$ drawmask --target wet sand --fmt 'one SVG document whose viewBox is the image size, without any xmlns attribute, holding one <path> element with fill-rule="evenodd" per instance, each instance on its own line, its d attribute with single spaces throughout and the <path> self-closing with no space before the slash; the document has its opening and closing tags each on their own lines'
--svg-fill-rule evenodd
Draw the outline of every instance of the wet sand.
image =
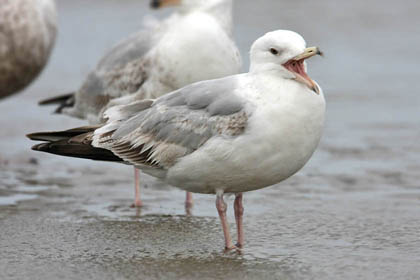
<svg viewBox="0 0 420 280">
<path fill-rule="evenodd" d="M 60 18 L 59 38 L 49 65 L 38 80 L 21 94 L 0 102 L 0 267 L 0 279 L 349 279 L 418 279 L 420 272 L 420 122 L 420 91 L 418 63 L 415 52 L 420 40 L 418 33 L 420 5 L 417 1 L 405 1 L 403 5 L 392 2 L 355 0 L 343 3 L 331 0 L 315 1 L 265 1 L 237 0 L 235 8 L 235 36 L 245 59 L 244 70 L 248 65 L 248 49 L 253 40 L 267 31 L 282 28 L 295 30 L 303 34 L 309 45 L 319 45 L 326 55 L 324 59 L 316 58 L 309 62 L 310 74 L 323 87 L 328 103 L 326 128 L 320 147 L 302 171 L 285 182 L 259 191 L 245 194 L 245 221 L 246 247 L 242 252 L 222 252 L 223 238 L 212 196 L 194 195 L 195 205 L 191 215 L 186 215 L 183 205 L 185 193 L 142 175 L 147 186 L 143 191 L 145 207 L 137 211 L 129 206 L 133 200 L 132 169 L 124 166 L 65 158 L 33 152 L 29 149 L 32 143 L 24 138 L 25 133 L 41 130 L 51 130 L 83 125 L 81 121 L 51 114 L 52 108 L 40 108 L 35 103 L 42 98 L 75 90 L 105 51 L 121 38 L 139 28 L 143 16 L 148 12 L 147 1 L 126 0 L 122 1 L 62 1 L 58 2 Z M 231 231 L 235 230 L 231 197 L 229 215 L 232 226 Z M 161 17 L 169 12 L 154 13 Z"/>
</svg>

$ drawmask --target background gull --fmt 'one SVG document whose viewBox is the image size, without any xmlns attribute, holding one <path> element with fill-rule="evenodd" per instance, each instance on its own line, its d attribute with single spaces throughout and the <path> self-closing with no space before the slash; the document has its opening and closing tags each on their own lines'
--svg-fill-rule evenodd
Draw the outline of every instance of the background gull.
<svg viewBox="0 0 420 280">
<path fill-rule="evenodd" d="M 20 91 L 30 84 L 38 75 L 47 63 L 49 57 L 56 38 L 56 14 L 54 0 L 2 0 L 0 4 L 0 99 Z"/>
<path fill-rule="evenodd" d="M 155 21 L 148 21 L 144 29 L 126 39 L 117 45 L 101 59 L 96 69 L 90 73 L 80 89 L 76 92 L 42 101 L 41 104 L 59 104 L 56 112 L 87 120 L 92 124 L 102 123 L 102 113 L 108 108 L 116 105 L 127 104 L 133 101 L 155 98 L 172 91 L 197 81 L 218 78 L 238 73 L 242 64 L 239 53 L 232 39 L 232 0 L 153 0 L 151 5 L 156 8 L 172 5 L 179 5 L 178 9 L 169 17 L 161 22 Z M 135 206 L 140 206 L 138 171 L 135 170 Z M 192 204 L 191 196 L 187 194 L 187 206 Z"/>
<path fill-rule="evenodd" d="M 304 39 L 299 35 L 291 31 L 280 30 L 268 33 L 256 41 L 251 48 L 251 65 L 249 73 L 196 83 L 154 100 L 138 101 L 129 105 L 114 107 L 104 112 L 109 122 L 98 128 L 86 127 L 60 132 L 29 134 L 30 139 L 48 141 L 32 148 L 36 150 L 62 155 L 124 162 L 135 166 L 171 185 L 196 193 L 216 194 L 216 205 L 222 225 L 227 249 L 235 248 L 229 232 L 226 214 L 227 207 L 223 199 L 224 193 L 235 193 L 234 207 L 238 236 L 237 247 L 244 245 L 242 193 L 266 187 L 284 180 L 300 170 L 313 154 L 320 140 L 324 122 L 325 102 L 321 89 L 306 73 L 305 59 L 321 53 L 316 47 L 307 48 Z"/>
</svg>

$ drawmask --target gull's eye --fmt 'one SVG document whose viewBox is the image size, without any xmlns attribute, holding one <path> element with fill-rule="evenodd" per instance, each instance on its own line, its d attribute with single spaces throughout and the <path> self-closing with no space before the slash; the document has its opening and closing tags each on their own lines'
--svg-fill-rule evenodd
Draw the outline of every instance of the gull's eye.
<svg viewBox="0 0 420 280">
<path fill-rule="evenodd" d="M 279 51 L 278 50 L 274 48 L 270 48 L 270 52 L 274 55 L 278 55 L 279 53 Z"/>
</svg>

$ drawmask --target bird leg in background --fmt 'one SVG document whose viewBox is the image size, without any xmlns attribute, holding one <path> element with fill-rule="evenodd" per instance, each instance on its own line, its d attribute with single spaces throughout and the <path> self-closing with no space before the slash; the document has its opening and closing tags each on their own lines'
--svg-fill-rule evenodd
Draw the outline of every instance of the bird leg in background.
<svg viewBox="0 0 420 280">
<path fill-rule="evenodd" d="M 225 241 L 225 249 L 228 249 L 227 250 L 236 248 L 232 241 L 229 230 L 226 213 L 227 211 L 227 206 L 223 199 L 223 192 L 217 192 L 216 197 L 216 206 L 221 222 L 223 230 Z"/>
<path fill-rule="evenodd" d="M 234 205 L 235 221 L 236 219 L 237 231 L 238 237 L 236 246 L 239 248 L 242 248 L 244 244 L 244 240 L 243 221 L 243 216 L 244 210 L 242 202 L 243 193 L 237 193 L 235 197 Z"/>
<path fill-rule="evenodd" d="M 186 198 L 185 205 L 186 209 L 191 209 L 193 205 L 192 193 L 190 192 L 186 192 Z"/>
<path fill-rule="evenodd" d="M 136 168 L 134 168 L 135 184 L 135 201 L 133 205 L 133 207 L 141 207 L 143 204 L 140 197 L 140 181 L 139 179 L 140 175 L 140 171 Z"/>
</svg>

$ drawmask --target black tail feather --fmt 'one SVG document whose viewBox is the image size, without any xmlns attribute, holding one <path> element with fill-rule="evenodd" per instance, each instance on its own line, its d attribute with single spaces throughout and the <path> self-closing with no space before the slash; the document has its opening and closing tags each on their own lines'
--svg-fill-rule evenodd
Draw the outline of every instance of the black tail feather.
<svg viewBox="0 0 420 280">
<path fill-rule="evenodd" d="M 88 132 L 92 132 L 96 129 L 100 127 L 98 126 L 84 126 L 63 131 L 43 132 L 39 132 L 33 133 L 26 135 L 29 139 L 37 141 L 46 141 L 50 142 L 62 140 L 69 139 Z"/>
<path fill-rule="evenodd" d="M 102 161 L 123 162 L 123 160 L 112 153 L 111 151 L 104 149 L 92 147 L 91 145 L 82 144 L 78 143 L 70 143 L 66 140 L 59 140 L 61 141 L 48 142 L 35 145 L 32 148 L 32 150 L 44 152 L 62 156 L 89 159 L 93 160 Z"/>
<path fill-rule="evenodd" d="M 53 154 L 70 157 L 82 158 L 101 161 L 123 162 L 123 160 L 108 150 L 91 146 L 91 138 L 92 132 L 98 127 L 94 126 L 85 126 L 64 131 L 52 132 L 41 132 L 29 134 L 26 136 L 32 140 L 48 141 L 47 142 L 36 145 L 32 147 L 32 150 L 50 153 Z"/>
<path fill-rule="evenodd" d="M 63 109 L 69 107 L 73 107 L 75 103 L 75 93 L 70 93 L 62 95 L 61 95 L 43 100 L 39 101 L 38 105 L 51 105 L 58 104 L 58 106 L 54 112 L 57 113 L 61 113 Z"/>
</svg>

